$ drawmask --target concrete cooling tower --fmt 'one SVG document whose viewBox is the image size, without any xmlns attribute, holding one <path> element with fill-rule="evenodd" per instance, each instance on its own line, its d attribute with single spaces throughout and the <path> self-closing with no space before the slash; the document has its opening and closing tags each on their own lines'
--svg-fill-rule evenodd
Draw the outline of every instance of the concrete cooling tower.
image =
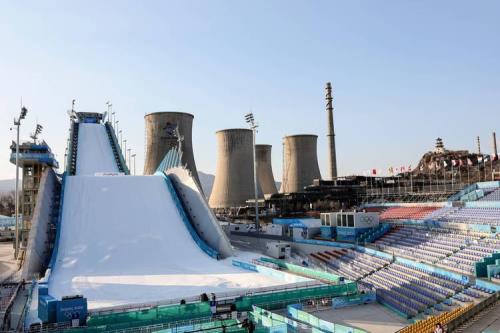
<svg viewBox="0 0 500 333">
<path fill-rule="evenodd" d="M 182 140 L 182 163 L 186 165 L 188 170 L 190 170 L 195 180 L 200 184 L 194 157 L 192 143 L 192 125 L 194 116 L 192 114 L 177 112 L 156 112 L 145 115 L 145 122 L 146 138 L 145 157 L 144 174 L 149 175 L 153 174 L 169 150 L 173 147 L 178 147 L 177 128 Z"/>
<path fill-rule="evenodd" d="M 253 142 L 252 131 L 248 129 L 227 129 L 216 132 L 217 144 L 217 160 L 214 184 L 209 201 L 210 208 L 227 208 L 244 205 L 247 200 L 254 197 L 253 160 L 253 152 L 252 148 Z"/>
<path fill-rule="evenodd" d="M 304 134 L 302 135 L 294 135 L 283 137 L 284 150 L 283 173 L 283 180 L 281 190 L 282 193 L 296 192 L 300 192 L 304 191 L 304 187 L 312 184 L 314 179 L 320 179 L 321 177 L 317 157 L 317 135 L 310 135 Z"/>
<path fill-rule="evenodd" d="M 256 146 L 256 160 L 257 176 L 259 184 L 263 194 L 272 194 L 277 193 L 276 183 L 275 182 L 272 169 L 271 156 L 271 152 L 272 146 L 270 145 L 260 144 Z"/>
</svg>

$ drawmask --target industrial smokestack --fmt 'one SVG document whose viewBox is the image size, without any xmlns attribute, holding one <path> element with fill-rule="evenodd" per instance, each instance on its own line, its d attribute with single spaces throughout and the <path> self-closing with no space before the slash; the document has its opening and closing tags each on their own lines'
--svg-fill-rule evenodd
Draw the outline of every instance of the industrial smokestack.
<svg viewBox="0 0 500 333">
<path fill-rule="evenodd" d="M 246 129 L 227 129 L 216 132 L 217 142 L 217 163 L 214 183 L 209 202 L 210 208 L 227 208 L 240 206 L 245 204 L 246 200 L 254 198 L 253 158 L 253 141 L 252 130 Z"/>
<path fill-rule="evenodd" d="M 263 194 L 272 194 L 277 193 L 277 189 L 272 170 L 271 155 L 272 146 L 270 145 L 258 144 L 260 145 L 256 145 L 256 158 L 257 176 L 259 184 L 262 190 Z"/>
<path fill-rule="evenodd" d="M 496 159 L 498 156 L 497 147 L 496 138 L 496 134 L 494 131 L 492 134 L 493 145 L 492 149 L 493 147 L 493 154 Z"/>
<path fill-rule="evenodd" d="M 283 153 L 284 157 L 283 166 L 283 175 L 281 192 L 285 193 L 294 192 L 300 192 L 304 190 L 304 187 L 312 184 L 314 179 L 320 179 L 321 177 L 317 157 L 317 136 L 304 134 L 305 135 L 297 135 L 287 136 L 283 138 Z"/>
<path fill-rule="evenodd" d="M 328 142 L 328 174 L 331 181 L 337 178 L 337 164 L 336 157 L 335 136 L 334 132 L 333 111 L 333 105 L 332 90 L 331 83 L 327 81 L 326 86 L 326 106 L 328 126 L 328 132 L 327 136 Z"/>
<path fill-rule="evenodd" d="M 194 158 L 192 143 L 192 125 L 194 116 L 192 114 L 177 112 L 156 112 L 145 115 L 145 122 L 146 138 L 145 157 L 144 174 L 147 175 L 153 174 L 169 150 L 174 147 L 178 147 L 179 142 L 178 133 L 181 137 L 182 162 L 192 174 L 197 183 L 201 187 Z"/>
</svg>

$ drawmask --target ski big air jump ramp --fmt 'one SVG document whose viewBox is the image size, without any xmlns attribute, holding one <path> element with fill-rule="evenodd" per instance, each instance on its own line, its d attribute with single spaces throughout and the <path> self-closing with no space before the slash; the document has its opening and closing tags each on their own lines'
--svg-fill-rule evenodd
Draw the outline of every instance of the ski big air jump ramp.
<svg viewBox="0 0 500 333">
<path fill-rule="evenodd" d="M 289 284 L 298 281 L 290 276 L 286 280 L 244 270 L 232 265 L 233 256 L 219 260 L 212 258 L 200 244 L 199 233 L 190 223 L 182 206 L 170 179 L 165 174 L 150 176 L 110 175 L 119 171 L 115 136 L 109 134 L 110 127 L 99 123 L 80 123 L 76 153 L 76 175 L 64 177 L 62 208 L 56 244 L 48 273 L 45 279 L 48 284 L 48 294 L 57 299 L 73 295 L 83 295 L 87 300 L 89 309 L 98 309 L 133 304 L 195 298 L 202 293 L 217 293 L 221 294 L 246 291 L 257 288 Z M 203 225 L 205 236 L 223 235 L 219 224 Z M 231 247 L 225 235 L 222 239 L 218 237 L 219 242 L 224 243 L 213 251 Z M 238 252 L 237 257 L 250 258 L 252 254 Z M 207 205 L 204 199 L 198 205 Z"/>
</svg>

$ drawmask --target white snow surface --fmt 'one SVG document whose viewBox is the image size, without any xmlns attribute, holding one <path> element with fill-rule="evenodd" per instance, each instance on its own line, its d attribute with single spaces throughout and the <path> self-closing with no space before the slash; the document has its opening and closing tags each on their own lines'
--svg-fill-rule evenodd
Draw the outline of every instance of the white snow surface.
<svg viewBox="0 0 500 333">
<path fill-rule="evenodd" d="M 57 258 L 49 279 L 49 294 L 58 298 L 69 295 L 81 294 L 88 298 L 89 309 L 173 299 L 193 297 L 205 292 L 217 293 L 287 284 L 293 282 L 246 271 L 231 265 L 231 258 L 218 261 L 208 256 L 194 243 L 179 214 L 164 179 L 159 176 L 72 176 L 66 178 L 63 209 Z M 92 132 L 83 130 L 84 136 Z"/>
<path fill-rule="evenodd" d="M 105 127 L 103 124 L 81 123 L 79 125 L 77 159 L 77 166 L 76 175 L 94 175 L 95 173 L 110 172 L 119 172 L 118 167 L 116 163 Z"/>
</svg>

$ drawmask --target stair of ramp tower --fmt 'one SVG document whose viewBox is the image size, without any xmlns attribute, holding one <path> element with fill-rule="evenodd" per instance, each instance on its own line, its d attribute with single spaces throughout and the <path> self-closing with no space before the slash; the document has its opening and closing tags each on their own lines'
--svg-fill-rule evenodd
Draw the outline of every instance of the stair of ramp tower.
<svg viewBox="0 0 500 333">
<path fill-rule="evenodd" d="M 66 170 L 69 175 L 76 175 L 77 155 L 78 147 L 79 127 L 79 123 L 73 122 L 71 125 L 68 152 L 66 167 Z"/>
<path fill-rule="evenodd" d="M 124 173 L 125 174 L 130 174 L 128 167 L 127 167 L 125 159 L 119 146 L 116 134 L 113 128 L 110 123 L 111 122 L 107 122 L 106 121 L 105 126 L 109 141 L 110 142 L 113 153 L 116 163 L 118 166 L 119 171 Z"/>
</svg>

